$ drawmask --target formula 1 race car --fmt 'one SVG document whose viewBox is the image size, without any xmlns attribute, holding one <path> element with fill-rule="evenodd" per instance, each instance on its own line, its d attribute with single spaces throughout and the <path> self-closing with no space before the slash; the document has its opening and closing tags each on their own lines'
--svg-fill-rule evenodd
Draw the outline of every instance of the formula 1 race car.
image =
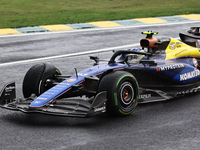
<svg viewBox="0 0 200 150">
<path fill-rule="evenodd" d="M 0 107 L 8 109 L 21 111 L 27 113 L 40 113 L 73 117 L 91 117 L 106 112 L 111 115 L 124 116 L 131 114 L 135 109 L 138 103 L 143 103 L 166 100 L 180 96 L 185 94 L 199 91 L 200 87 L 200 72 L 198 63 L 200 58 L 200 35 L 199 31 L 200 27 L 194 27 L 187 33 L 180 33 L 181 40 L 168 37 L 152 37 L 158 33 L 156 32 L 142 32 L 142 34 L 146 34 L 146 38 L 140 40 L 141 48 L 136 48 L 128 50 L 119 50 L 114 53 L 108 62 L 100 61 L 98 57 L 91 56 L 90 58 L 95 61 L 94 65 L 78 73 L 76 69 L 73 76 L 62 75 L 60 71 L 54 65 L 46 63 L 42 63 L 35 65 L 29 69 L 24 78 L 23 83 L 23 99 L 16 99 L 15 88 L 15 83 L 9 83 L 3 88 L 0 94 Z"/>
</svg>

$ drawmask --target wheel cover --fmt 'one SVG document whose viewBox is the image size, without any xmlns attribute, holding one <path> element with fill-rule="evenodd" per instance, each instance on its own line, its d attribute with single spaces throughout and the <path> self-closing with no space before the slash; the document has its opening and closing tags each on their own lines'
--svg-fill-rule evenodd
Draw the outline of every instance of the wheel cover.
<svg viewBox="0 0 200 150">
<path fill-rule="evenodd" d="M 134 99 L 134 90 L 131 83 L 129 82 L 124 82 L 121 86 L 120 88 L 120 92 L 121 104 L 125 107 L 129 106 L 133 101 Z"/>
</svg>

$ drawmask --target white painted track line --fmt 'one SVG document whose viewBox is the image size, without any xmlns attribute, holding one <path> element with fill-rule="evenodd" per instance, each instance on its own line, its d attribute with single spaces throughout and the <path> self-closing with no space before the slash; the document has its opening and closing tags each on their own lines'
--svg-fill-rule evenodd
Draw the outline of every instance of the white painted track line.
<svg viewBox="0 0 200 150">
<path fill-rule="evenodd" d="M 33 59 L 23 60 L 11 62 L 3 63 L 0 64 L 0 67 L 13 65 L 24 64 L 32 62 L 36 62 L 40 61 L 49 60 L 61 58 L 68 57 L 83 55 L 91 54 L 95 53 L 104 52 L 120 49 L 127 48 L 136 47 L 134 46 L 139 46 L 139 44 L 133 44 L 129 45 L 126 45 L 114 47 L 107 48 L 94 50 L 87 51 L 74 53 L 61 55 L 53 56 L 46 57 Z"/>
</svg>

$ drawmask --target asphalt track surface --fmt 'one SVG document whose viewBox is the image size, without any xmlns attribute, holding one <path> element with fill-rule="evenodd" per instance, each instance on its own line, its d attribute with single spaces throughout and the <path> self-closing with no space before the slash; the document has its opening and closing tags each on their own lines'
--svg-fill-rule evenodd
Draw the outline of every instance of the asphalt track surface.
<svg viewBox="0 0 200 150">
<path fill-rule="evenodd" d="M 200 103 L 199 99 L 200 93 L 197 93 L 179 98 L 163 102 L 159 102 L 147 104 L 138 105 L 133 114 L 127 117 L 113 118 L 105 114 L 94 118 L 70 118 L 36 114 L 26 114 L 19 112 L 15 112 L 8 110 L 0 109 L 0 150 L 54 150 L 79 149 L 83 150 L 94 149 L 112 149 L 157 150 L 175 150 L 179 149 L 184 150 L 199 150 L 200 144 Z M 145 36 L 140 34 L 143 31 L 158 31 L 160 35 L 164 35 L 177 38 L 179 32 L 185 32 L 192 26 L 199 26 L 200 21 L 195 23 L 189 23 L 169 25 L 154 25 L 139 27 L 117 28 L 111 29 L 88 30 L 64 32 L 54 32 L 50 34 L 43 33 L 39 34 L 29 34 L 17 36 L 0 36 L 0 75 L 1 73 L 0 85 L 1 89 L 5 83 L 12 81 L 16 81 L 17 89 L 17 97 L 22 96 L 21 88 L 23 78 L 27 70 L 33 65 L 42 61 L 52 63 L 59 68 L 63 74 L 69 74 L 74 73 L 73 67 L 80 70 L 92 65 L 93 61 L 89 59 L 88 55 L 82 55 L 70 57 L 53 58 L 56 56 L 62 56 L 68 54 L 95 50 L 104 49 L 115 47 L 121 47 L 132 48 L 126 45 L 138 44 L 140 39 Z M 102 52 L 90 55 L 96 55 L 103 59 L 108 58 L 113 53 L 109 51 L 107 52 Z M 54 57 L 51 59 L 44 59 L 47 57 Z M 33 61 L 29 62 L 30 58 Z"/>
</svg>

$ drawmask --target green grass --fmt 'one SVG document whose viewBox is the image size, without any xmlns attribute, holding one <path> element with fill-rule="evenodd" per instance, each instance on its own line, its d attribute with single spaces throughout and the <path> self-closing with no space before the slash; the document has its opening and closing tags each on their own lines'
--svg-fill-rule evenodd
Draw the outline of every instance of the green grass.
<svg viewBox="0 0 200 150">
<path fill-rule="evenodd" d="M 86 22 L 97 21 L 115 20 L 128 19 L 148 17 L 167 16 L 175 15 L 196 13 L 200 13 L 200 0 L 164 0 L 166 1 L 158 0 L 78 0 L 17 0 L 0 0 L 0 28 L 10 28 L 32 26 L 44 25 L 57 24 L 80 23 Z"/>
</svg>

